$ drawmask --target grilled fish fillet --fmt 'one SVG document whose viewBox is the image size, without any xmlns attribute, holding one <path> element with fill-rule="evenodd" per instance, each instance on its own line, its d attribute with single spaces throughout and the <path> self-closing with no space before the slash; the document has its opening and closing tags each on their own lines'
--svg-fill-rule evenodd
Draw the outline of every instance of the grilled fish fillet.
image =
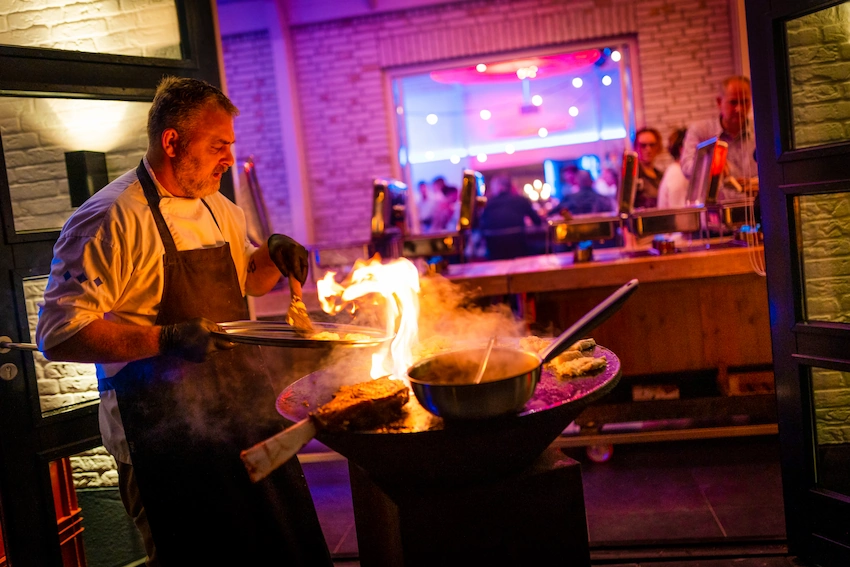
<svg viewBox="0 0 850 567">
<path fill-rule="evenodd" d="M 310 414 L 319 430 L 337 432 L 352 429 L 367 429 L 386 424 L 400 417 L 402 412 L 402 407 L 409 401 L 409 389 L 403 381 L 383 377 L 378 379 L 342 387 L 335 393 L 333 399 Z"/>
</svg>

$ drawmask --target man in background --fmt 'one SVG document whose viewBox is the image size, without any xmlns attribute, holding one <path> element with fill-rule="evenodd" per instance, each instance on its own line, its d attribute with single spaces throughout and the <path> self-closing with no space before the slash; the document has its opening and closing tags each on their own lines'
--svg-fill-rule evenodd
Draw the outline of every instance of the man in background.
<svg viewBox="0 0 850 567">
<path fill-rule="evenodd" d="M 685 176 L 690 179 L 694 171 L 697 146 L 702 142 L 716 137 L 728 144 L 728 156 L 718 196 L 719 201 L 740 199 L 743 192 L 758 193 L 758 176 L 756 158 L 756 142 L 749 116 L 751 109 L 751 91 L 749 78 L 741 76 L 732 76 L 723 81 L 716 99 L 718 110 L 717 116 L 691 124 L 688 128 L 682 148 L 681 167 Z"/>
</svg>

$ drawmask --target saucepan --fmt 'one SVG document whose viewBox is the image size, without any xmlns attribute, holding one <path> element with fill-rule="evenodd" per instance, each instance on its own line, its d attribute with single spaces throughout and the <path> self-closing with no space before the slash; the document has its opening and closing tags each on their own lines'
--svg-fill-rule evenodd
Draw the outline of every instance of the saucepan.
<svg viewBox="0 0 850 567">
<path fill-rule="evenodd" d="M 554 342 L 539 354 L 509 347 L 496 347 L 455 350 L 422 359 L 408 369 L 408 376 L 415 395 L 421 405 L 431 413 L 448 420 L 478 420 L 518 413 L 531 398 L 540 379 L 543 365 L 549 362 L 614 314 L 637 288 L 638 280 L 634 278 L 596 306 L 556 338 Z M 483 376 L 477 376 L 485 359 L 486 363 Z"/>
</svg>

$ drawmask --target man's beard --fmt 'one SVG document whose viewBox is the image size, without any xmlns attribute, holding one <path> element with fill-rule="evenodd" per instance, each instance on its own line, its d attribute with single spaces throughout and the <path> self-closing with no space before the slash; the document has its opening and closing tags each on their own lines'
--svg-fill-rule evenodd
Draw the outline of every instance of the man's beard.
<svg viewBox="0 0 850 567">
<path fill-rule="evenodd" d="M 186 197 L 191 198 L 202 198 L 211 195 L 219 190 L 220 186 L 220 179 L 215 178 L 210 175 L 206 176 L 202 173 L 200 162 L 185 150 L 178 153 L 173 160 L 173 168 L 175 179 L 179 187 Z"/>
</svg>

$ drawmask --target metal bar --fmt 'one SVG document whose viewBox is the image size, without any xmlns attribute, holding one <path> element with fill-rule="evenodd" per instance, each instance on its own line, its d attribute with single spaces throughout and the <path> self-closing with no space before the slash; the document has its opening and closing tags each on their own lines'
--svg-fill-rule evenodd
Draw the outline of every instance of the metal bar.
<svg viewBox="0 0 850 567">
<path fill-rule="evenodd" d="M 617 444 L 651 442 L 660 442 L 686 440 L 739 437 L 763 435 L 778 435 L 778 424 L 769 424 L 700 428 L 619 433 L 603 433 L 590 435 L 562 436 L 554 441 L 553 445 L 559 448 L 581 447 L 602 444 Z"/>
</svg>

